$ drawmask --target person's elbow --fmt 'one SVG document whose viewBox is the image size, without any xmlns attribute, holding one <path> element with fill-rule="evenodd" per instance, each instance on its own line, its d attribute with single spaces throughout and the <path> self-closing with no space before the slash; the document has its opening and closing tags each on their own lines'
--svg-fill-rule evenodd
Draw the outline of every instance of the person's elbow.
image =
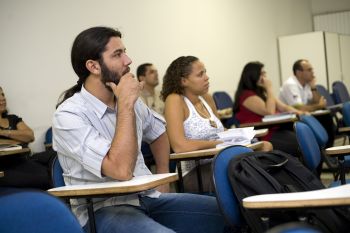
<svg viewBox="0 0 350 233">
<path fill-rule="evenodd" d="M 22 141 L 24 143 L 30 143 L 34 141 L 35 139 L 33 131 L 32 133 L 30 133 L 26 136 L 22 138 L 23 139 L 19 141 Z"/>
<path fill-rule="evenodd" d="M 120 173 L 116 174 L 115 180 L 116 179 L 120 181 L 127 181 L 132 179 L 133 177 L 133 173 L 131 172 L 123 172 L 125 173 Z"/>
<path fill-rule="evenodd" d="M 186 147 L 185 143 L 172 143 L 171 146 L 172 150 L 176 153 L 180 153 L 189 151 L 190 150 Z"/>
<path fill-rule="evenodd" d="M 103 161 L 102 164 L 102 173 L 106 176 L 120 181 L 124 181 L 131 180 L 133 177 L 133 169 L 132 167 L 127 165 L 128 164 L 121 164 L 109 158 L 109 156 L 106 156 Z M 119 166 L 116 166 L 116 164 L 119 164 Z"/>
<path fill-rule="evenodd" d="M 116 170 L 112 171 L 104 175 L 106 175 L 114 179 L 121 181 L 127 181 L 132 179 L 133 177 L 133 171 L 132 173 L 131 169 L 114 169 Z"/>
<path fill-rule="evenodd" d="M 34 133 L 33 133 L 29 136 L 29 140 L 28 143 L 33 142 L 35 139 Z"/>
</svg>

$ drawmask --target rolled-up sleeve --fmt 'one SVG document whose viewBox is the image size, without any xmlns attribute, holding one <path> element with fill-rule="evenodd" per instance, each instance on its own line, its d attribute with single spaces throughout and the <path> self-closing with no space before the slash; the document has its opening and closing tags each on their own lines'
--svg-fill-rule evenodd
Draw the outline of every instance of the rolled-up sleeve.
<svg viewBox="0 0 350 233">
<path fill-rule="evenodd" d="M 144 111 L 143 118 L 143 137 L 142 139 L 148 143 L 152 143 L 155 140 L 161 135 L 165 132 L 165 121 L 163 117 L 157 113 L 148 108 L 142 101 L 138 101 L 139 107 L 142 108 L 143 113 Z"/>
<path fill-rule="evenodd" d="M 53 124 L 54 138 L 54 149 L 63 154 L 71 158 L 80 162 L 84 168 L 98 177 L 102 177 L 101 169 L 102 165 L 102 162 L 110 147 L 110 141 L 101 135 L 88 121 L 88 120 L 72 112 L 66 111 L 55 112 Z"/>
</svg>

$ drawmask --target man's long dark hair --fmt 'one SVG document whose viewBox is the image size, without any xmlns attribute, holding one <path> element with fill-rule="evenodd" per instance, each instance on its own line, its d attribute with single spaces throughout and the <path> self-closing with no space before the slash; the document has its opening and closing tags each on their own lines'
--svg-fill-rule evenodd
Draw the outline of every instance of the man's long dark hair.
<svg viewBox="0 0 350 233">
<path fill-rule="evenodd" d="M 258 85 L 258 82 L 260 78 L 262 68 L 264 67 L 264 64 L 263 64 L 259 62 L 248 62 L 250 63 L 246 64 L 242 72 L 240 80 L 235 94 L 234 101 L 233 112 L 235 113 L 239 111 L 239 99 L 242 94 L 243 90 L 251 90 L 253 91 L 260 97 L 265 101 L 266 101 L 266 89 Z"/>
<path fill-rule="evenodd" d="M 82 86 L 87 78 L 90 74 L 90 71 L 86 67 L 86 60 L 97 60 L 102 64 L 102 53 L 106 50 L 106 46 L 109 41 L 111 37 L 122 37 L 121 32 L 115 29 L 107 27 L 94 27 L 83 31 L 78 35 L 74 41 L 71 51 L 71 60 L 72 66 L 75 72 L 79 78 L 77 84 L 67 90 L 60 95 L 64 97 L 56 106 L 56 108 L 67 99 L 74 95 L 77 92 L 81 91 Z"/>
</svg>

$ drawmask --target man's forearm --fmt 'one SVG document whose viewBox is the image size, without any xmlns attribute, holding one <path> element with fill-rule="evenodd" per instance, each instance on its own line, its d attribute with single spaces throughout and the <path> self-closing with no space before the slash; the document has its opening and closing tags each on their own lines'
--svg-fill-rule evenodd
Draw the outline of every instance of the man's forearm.
<svg viewBox="0 0 350 233">
<path fill-rule="evenodd" d="M 118 112 L 116 132 L 112 141 L 110 149 L 104 160 L 103 167 L 103 171 L 105 175 L 120 180 L 128 180 L 132 178 L 133 173 L 135 166 L 138 152 L 137 137 L 135 117 L 135 113 L 133 109 L 125 110 L 118 110 Z"/>
<path fill-rule="evenodd" d="M 156 173 L 168 173 L 169 171 L 169 160 L 170 148 L 168 138 L 166 133 L 163 133 L 163 134 L 150 144 L 150 147 L 155 160 L 156 166 Z"/>
<path fill-rule="evenodd" d="M 323 107 L 321 107 L 317 104 L 304 105 L 300 104 L 301 105 L 294 105 L 293 107 L 297 109 L 302 111 L 311 112 L 321 109 Z"/>
</svg>

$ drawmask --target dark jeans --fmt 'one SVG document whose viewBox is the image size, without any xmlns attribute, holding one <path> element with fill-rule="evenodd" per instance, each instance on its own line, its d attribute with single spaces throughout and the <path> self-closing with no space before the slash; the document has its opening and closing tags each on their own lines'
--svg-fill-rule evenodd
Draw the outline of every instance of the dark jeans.
<svg viewBox="0 0 350 233">
<path fill-rule="evenodd" d="M 164 193 L 158 198 L 140 197 L 140 202 L 141 206 L 121 205 L 101 208 L 95 212 L 95 216 L 97 233 L 140 233 L 191 233 L 195 232 L 208 233 L 217 233 L 224 232 L 224 219 L 219 211 L 215 197 L 182 193 L 183 194 L 173 193 Z M 87 223 L 84 228 L 85 232 L 89 232 L 89 224 Z"/>
</svg>

